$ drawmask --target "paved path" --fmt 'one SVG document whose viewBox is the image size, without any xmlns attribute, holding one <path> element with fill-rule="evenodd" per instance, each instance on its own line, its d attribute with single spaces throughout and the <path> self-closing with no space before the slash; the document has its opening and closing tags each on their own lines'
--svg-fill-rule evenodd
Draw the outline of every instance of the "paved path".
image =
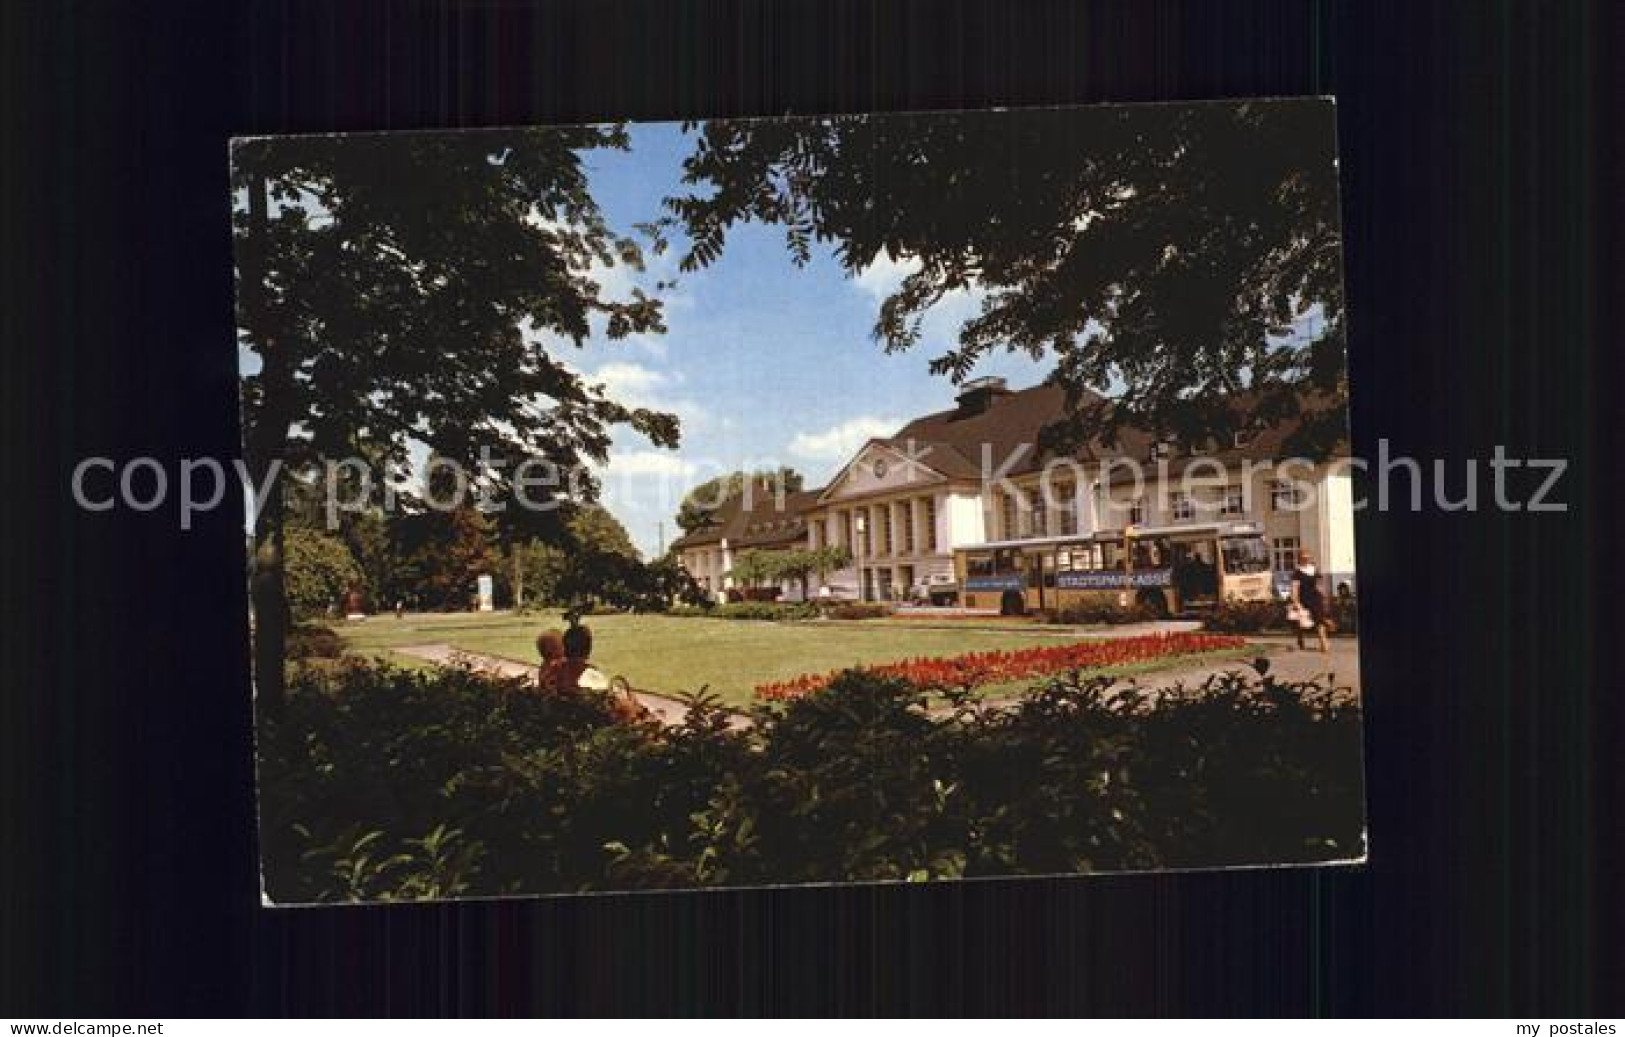
<svg viewBox="0 0 1625 1037">
<path fill-rule="evenodd" d="M 1189 686 L 1199 684 L 1210 676 L 1240 669 L 1250 670 L 1255 656 L 1262 656 L 1270 662 L 1269 673 L 1278 679 L 1293 683 L 1304 682 L 1330 675 L 1338 686 L 1350 688 L 1357 696 L 1360 689 L 1360 678 L 1357 640 L 1353 638 L 1329 638 L 1329 653 L 1323 654 L 1313 648 L 1298 650 L 1291 635 L 1247 634 L 1248 643 L 1260 650 L 1255 654 L 1199 663 L 1193 666 L 1170 668 L 1141 675 L 1136 678 L 1143 687 L 1165 687 L 1179 682 Z"/>
<path fill-rule="evenodd" d="M 524 664 L 510 659 L 465 651 L 443 643 L 397 646 L 393 651 L 418 659 L 441 665 L 459 665 L 504 677 L 534 679 L 537 666 Z M 673 699 L 645 692 L 633 691 L 632 696 L 665 726 L 680 726 L 686 718 L 687 709 L 683 704 Z M 746 718 L 737 715 L 730 725 L 736 727 L 749 726 Z"/>
</svg>

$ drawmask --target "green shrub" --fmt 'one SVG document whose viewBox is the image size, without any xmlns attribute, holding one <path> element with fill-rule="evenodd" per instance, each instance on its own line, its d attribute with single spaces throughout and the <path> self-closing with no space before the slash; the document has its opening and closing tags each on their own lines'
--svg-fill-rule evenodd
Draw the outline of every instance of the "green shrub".
<svg viewBox="0 0 1625 1037">
<path fill-rule="evenodd" d="M 1358 633 L 1358 611 L 1356 599 L 1352 596 L 1334 596 L 1331 600 L 1331 615 L 1337 632 L 1351 635 Z"/>
<path fill-rule="evenodd" d="M 714 702 L 700 698 L 681 728 L 615 723 L 604 700 L 547 698 L 461 669 L 417 673 L 347 662 L 327 674 L 296 676 L 284 715 L 265 721 L 260 738 L 261 819 L 266 889 L 279 902 L 855 880 L 912 880 L 964 876 L 1323 861 L 1359 857 L 1363 846 L 1359 717 L 1353 702 L 1322 684 L 1292 685 L 1243 671 L 1151 695 L 1107 679 L 1042 681 L 1011 709 L 986 709 L 956 698 L 947 710 L 901 682 L 849 671 L 823 692 L 755 710 L 751 730 L 731 730 Z"/>
<path fill-rule="evenodd" d="M 295 625 L 288 631 L 285 644 L 285 655 L 289 660 L 332 659 L 339 657 L 344 649 L 337 633 L 328 627 L 317 624 L 308 623 Z"/>
<path fill-rule="evenodd" d="M 340 606 L 346 594 L 364 583 L 362 574 L 345 542 L 336 535 L 299 526 L 292 526 L 284 533 L 286 596 L 291 613 L 297 617 L 321 615 Z"/>
<path fill-rule="evenodd" d="M 1147 605 L 1137 602 L 1125 606 L 1110 601 L 1083 601 L 1055 610 L 1052 617 L 1053 622 L 1072 625 L 1123 624 L 1149 621 L 1157 618 L 1156 612 Z"/>
<path fill-rule="evenodd" d="M 1268 631 L 1291 632 L 1293 628 L 1286 618 L 1286 603 L 1278 601 L 1243 601 L 1231 599 L 1216 607 L 1204 617 L 1204 629 L 1215 632 L 1241 634 L 1258 633 Z M 1357 634 L 1358 619 L 1356 603 L 1354 597 L 1334 597 L 1329 600 L 1330 616 L 1338 633 Z"/>
<path fill-rule="evenodd" d="M 764 602 L 733 602 L 717 605 L 710 608 L 698 608 L 690 606 L 678 606 L 667 611 L 666 615 L 746 620 L 799 620 L 817 618 L 819 614 L 817 607 L 810 603 L 780 603 Z"/>
<path fill-rule="evenodd" d="M 1204 629 L 1215 632 L 1240 634 L 1257 633 L 1267 630 L 1287 630 L 1288 626 L 1285 613 L 1286 605 L 1277 601 L 1244 601 L 1232 598 L 1214 607 L 1204 618 Z"/>
<path fill-rule="evenodd" d="M 840 603 L 827 607 L 825 613 L 830 619 L 845 620 L 863 620 L 883 618 L 889 615 L 891 610 L 885 605 L 876 603 L 849 602 L 851 603 Z"/>
<path fill-rule="evenodd" d="M 716 605 L 674 605 L 666 610 L 663 614 L 668 616 L 680 618 L 701 618 L 711 616 L 716 609 Z"/>
</svg>

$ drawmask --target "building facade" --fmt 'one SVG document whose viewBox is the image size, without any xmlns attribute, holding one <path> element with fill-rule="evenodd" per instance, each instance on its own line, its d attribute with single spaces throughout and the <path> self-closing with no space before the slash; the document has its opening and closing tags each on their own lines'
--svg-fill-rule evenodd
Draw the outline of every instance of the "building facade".
<svg viewBox="0 0 1625 1037">
<path fill-rule="evenodd" d="M 1290 426 L 1277 426 L 1238 434 L 1234 442 L 1186 455 L 1135 430 L 1124 430 L 1110 446 L 1096 441 L 1066 456 L 1044 455 L 1037 446 L 1040 430 L 1064 416 L 1064 391 L 1048 385 L 1013 392 L 1000 379 L 980 379 L 965 385 L 951 409 L 912 420 L 893 436 L 868 441 L 825 487 L 776 500 L 760 493 L 750 507 L 737 496 L 719 509 L 717 526 L 678 541 L 684 566 L 720 600 L 732 586 L 728 573 L 738 552 L 747 547 L 843 545 L 853 564 L 811 580 L 809 593 L 817 597 L 874 601 L 949 600 L 955 597 L 954 550 L 1023 539 L 1081 536 L 1128 527 L 1175 527 L 1206 522 L 1254 522 L 1261 528 L 1280 587 L 1301 549 L 1311 551 L 1332 588 L 1355 588 L 1352 486 L 1343 458 L 1283 465 Z M 783 597 L 799 597 L 800 586 L 784 586 Z"/>
</svg>

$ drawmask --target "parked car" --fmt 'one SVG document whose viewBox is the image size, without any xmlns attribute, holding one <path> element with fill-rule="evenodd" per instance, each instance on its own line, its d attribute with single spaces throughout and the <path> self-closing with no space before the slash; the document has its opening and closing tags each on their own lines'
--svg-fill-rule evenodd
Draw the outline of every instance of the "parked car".
<svg viewBox="0 0 1625 1037">
<path fill-rule="evenodd" d="M 917 604 L 944 607 L 957 604 L 959 595 L 958 586 L 951 573 L 941 573 L 915 582 L 909 589 L 908 597 L 910 601 Z"/>
</svg>

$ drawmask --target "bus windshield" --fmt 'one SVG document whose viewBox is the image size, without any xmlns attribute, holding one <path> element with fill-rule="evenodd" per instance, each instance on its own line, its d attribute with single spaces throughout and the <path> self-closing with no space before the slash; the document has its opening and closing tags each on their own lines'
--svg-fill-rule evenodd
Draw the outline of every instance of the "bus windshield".
<svg viewBox="0 0 1625 1037">
<path fill-rule="evenodd" d="M 1000 550 L 989 553 L 981 552 L 966 555 L 966 575 L 972 577 L 993 576 L 1017 572 L 1015 561 L 1015 552 L 1007 550 Z"/>
<path fill-rule="evenodd" d="M 1270 562 L 1268 550 L 1262 537 L 1256 536 L 1222 538 L 1222 543 L 1225 571 L 1230 574 L 1243 574 L 1268 571 Z"/>
</svg>

